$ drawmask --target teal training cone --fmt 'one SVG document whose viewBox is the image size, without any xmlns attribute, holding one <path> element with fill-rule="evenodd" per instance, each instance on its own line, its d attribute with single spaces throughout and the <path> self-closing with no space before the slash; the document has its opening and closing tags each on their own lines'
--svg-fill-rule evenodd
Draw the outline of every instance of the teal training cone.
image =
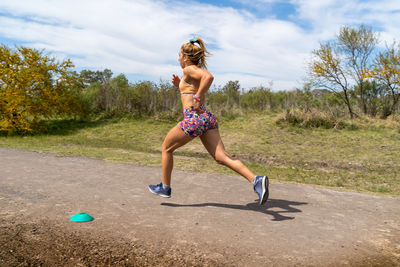
<svg viewBox="0 0 400 267">
<path fill-rule="evenodd" d="M 80 213 L 76 214 L 70 218 L 70 221 L 77 222 L 86 222 L 93 221 L 94 219 L 93 217 L 86 213 Z"/>
</svg>

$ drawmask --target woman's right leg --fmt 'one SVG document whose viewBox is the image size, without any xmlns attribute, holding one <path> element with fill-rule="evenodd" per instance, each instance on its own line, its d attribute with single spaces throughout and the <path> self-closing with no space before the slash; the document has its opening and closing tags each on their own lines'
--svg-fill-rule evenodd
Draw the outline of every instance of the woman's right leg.
<svg viewBox="0 0 400 267">
<path fill-rule="evenodd" d="M 253 183 L 253 188 L 259 197 L 259 203 L 260 205 L 264 204 L 267 200 L 269 195 L 269 181 L 267 176 L 255 176 L 241 161 L 230 156 L 226 152 L 219 133 L 218 129 L 213 129 L 208 131 L 200 137 L 203 144 L 211 155 L 212 155 L 217 162 L 226 166 L 230 168 L 238 173 L 247 179 L 248 181 Z"/>
<path fill-rule="evenodd" d="M 200 137 L 203 144 L 209 153 L 217 162 L 226 166 L 235 171 L 244 177 L 251 183 L 255 176 L 253 172 L 252 172 L 239 160 L 230 156 L 226 151 L 220 136 L 218 129 L 212 129 L 200 136 Z"/>
</svg>

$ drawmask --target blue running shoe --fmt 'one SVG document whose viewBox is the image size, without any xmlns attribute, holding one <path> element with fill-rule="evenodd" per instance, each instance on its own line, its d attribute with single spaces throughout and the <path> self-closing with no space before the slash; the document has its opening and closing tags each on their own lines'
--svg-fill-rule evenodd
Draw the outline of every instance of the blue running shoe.
<svg viewBox="0 0 400 267">
<path fill-rule="evenodd" d="M 160 184 L 154 185 L 149 185 L 148 187 L 150 192 L 154 194 L 160 195 L 162 197 L 166 198 L 170 198 L 171 196 L 171 188 L 165 189 L 164 190 L 163 185 L 161 182 Z"/>
<path fill-rule="evenodd" d="M 257 179 L 254 182 L 254 190 L 257 194 L 259 197 L 259 205 L 264 205 L 267 200 L 269 196 L 269 181 L 267 176 L 257 176 L 253 179 Z"/>
</svg>

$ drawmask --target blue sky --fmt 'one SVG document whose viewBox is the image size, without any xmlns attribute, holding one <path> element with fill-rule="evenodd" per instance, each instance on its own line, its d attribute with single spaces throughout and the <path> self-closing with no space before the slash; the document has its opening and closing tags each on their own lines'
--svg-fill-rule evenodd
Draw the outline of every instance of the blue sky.
<svg viewBox="0 0 400 267">
<path fill-rule="evenodd" d="M 245 1 L 223 0 L 220 1 L 206 0 L 201 1 L 199 0 L 195 2 L 213 5 L 220 7 L 229 7 L 240 10 L 244 10 L 253 14 L 258 18 L 273 17 L 280 19 L 287 20 L 285 19 L 290 19 L 290 16 L 295 14 L 296 10 L 295 5 L 290 2 L 292 1 L 264 1 L 266 2 L 258 1 Z"/>
<path fill-rule="evenodd" d="M 311 51 L 318 48 L 320 43 L 334 38 L 342 25 L 356 26 L 362 24 L 370 25 L 379 33 L 382 47 L 387 43 L 391 43 L 400 36 L 400 0 L 369 1 L 361 0 L 223 0 L 219 1 L 203 0 L 190 1 L 176 0 L 60 0 L 56 1 L 44 0 L 1 0 L 0 6 L 0 43 L 8 45 L 22 45 L 42 49 L 59 59 L 71 58 L 77 70 L 86 69 L 99 70 L 109 67 L 115 74 L 124 73 L 132 83 L 138 80 L 170 80 L 172 73 L 180 74 L 181 70 L 177 61 L 179 47 L 194 35 L 202 37 L 208 44 L 213 56 L 209 58 L 208 66 L 215 78 L 214 82 L 216 86 L 224 85 L 228 80 L 239 80 L 242 86 L 247 89 L 258 86 L 272 86 L 272 90 L 290 90 L 301 86 L 306 76 L 306 64 L 310 57 Z"/>
</svg>

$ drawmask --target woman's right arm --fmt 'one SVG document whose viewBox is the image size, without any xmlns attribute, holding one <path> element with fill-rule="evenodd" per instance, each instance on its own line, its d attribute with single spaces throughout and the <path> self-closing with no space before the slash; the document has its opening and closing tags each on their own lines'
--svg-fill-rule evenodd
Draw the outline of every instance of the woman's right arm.
<svg viewBox="0 0 400 267">
<path fill-rule="evenodd" d="M 180 79 L 177 75 L 173 74 L 172 76 L 173 76 L 172 78 L 172 82 L 175 86 L 179 88 Z"/>
</svg>

